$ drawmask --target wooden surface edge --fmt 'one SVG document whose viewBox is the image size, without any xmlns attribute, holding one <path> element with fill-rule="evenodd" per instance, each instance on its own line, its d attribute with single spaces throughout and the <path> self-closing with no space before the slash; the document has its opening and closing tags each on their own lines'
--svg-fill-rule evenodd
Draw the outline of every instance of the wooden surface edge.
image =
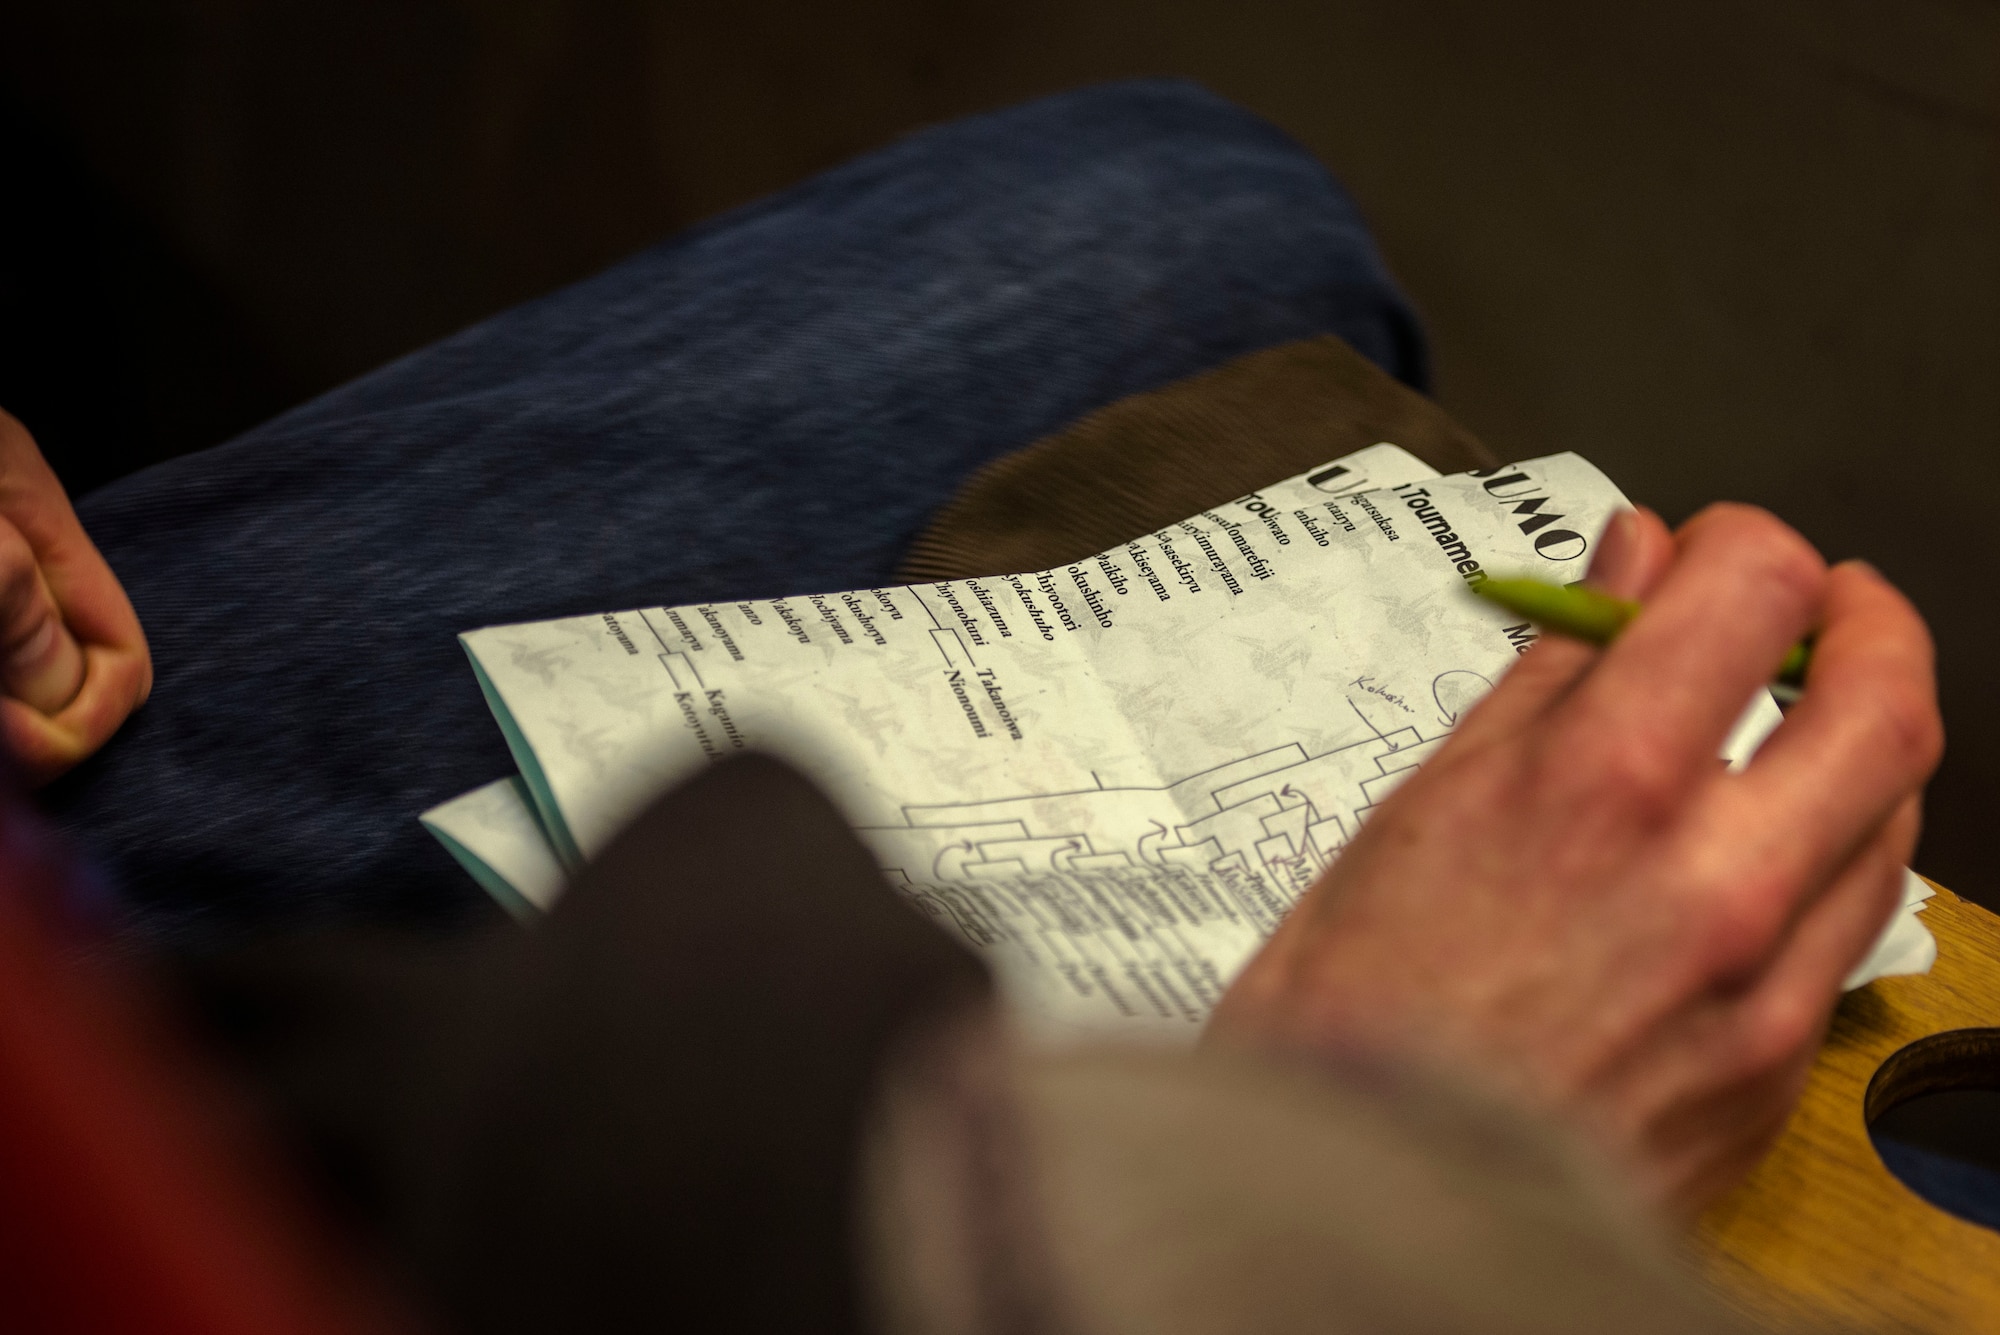
<svg viewBox="0 0 2000 1335">
<path fill-rule="evenodd" d="M 2000 1026 L 2000 918 L 1940 888 L 1922 918 L 1939 943 L 1938 961 L 1928 975 L 1878 980 L 1843 999 L 1795 1114 L 1773 1149 L 1745 1183 L 1703 1217 L 1695 1233 L 1700 1262 L 1734 1304 L 1759 1316 L 1831 1320 L 1849 1328 L 1938 1332 L 2000 1331 L 2000 1234 L 1938 1210 L 1906 1187 L 1884 1167 L 1868 1136 L 1863 1109 L 1868 1084 L 1883 1060 L 1916 1039 L 1958 1028 Z"/>
</svg>

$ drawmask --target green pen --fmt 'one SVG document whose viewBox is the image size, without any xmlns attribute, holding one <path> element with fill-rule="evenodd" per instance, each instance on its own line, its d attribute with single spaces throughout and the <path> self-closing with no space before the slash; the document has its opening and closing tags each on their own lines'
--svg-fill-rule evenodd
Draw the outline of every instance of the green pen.
<svg viewBox="0 0 2000 1335">
<path fill-rule="evenodd" d="M 1640 609 L 1639 603 L 1605 594 L 1582 584 L 1560 585 L 1529 577 L 1489 577 L 1473 587 L 1477 594 L 1544 629 L 1599 645 L 1608 645 Z M 1793 645 L 1781 663 L 1771 689 L 1781 699 L 1794 701 L 1803 685 L 1811 654 L 1810 641 Z"/>
</svg>

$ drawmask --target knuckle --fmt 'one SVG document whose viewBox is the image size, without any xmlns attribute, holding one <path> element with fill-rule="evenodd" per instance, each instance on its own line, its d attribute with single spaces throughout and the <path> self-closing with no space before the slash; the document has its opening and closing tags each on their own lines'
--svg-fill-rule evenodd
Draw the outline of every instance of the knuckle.
<svg viewBox="0 0 2000 1335">
<path fill-rule="evenodd" d="M 1580 791 L 1587 800 L 1617 808 L 1643 827 L 1653 827 L 1668 821 L 1679 809 L 1687 776 L 1678 748 L 1649 728 L 1637 727 L 1613 735 L 1606 735 L 1584 748 L 1574 764 L 1565 764 L 1568 786 Z"/>
<path fill-rule="evenodd" d="M 1758 567 L 1758 578 L 1782 594 L 1786 601 L 1803 608 L 1815 605 L 1822 596 L 1828 570 L 1820 555 L 1797 533 L 1773 519 L 1762 534 L 1753 554 Z"/>
<path fill-rule="evenodd" d="M 1888 691 L 1871 696 L 1874 730 L 1878 735 L 1875 745 L 1881 755 L 1906 772 L 1918 775 L 1928 775 L 1942 758 L 1944 743 L 1943 723 L 1935 702 L 1922 693 L 1911 691 Z"/>
<path fill-rule="evenodd" d="M 1697 945 L 1691 953 L 1691 959 L 1702 986 L 1710 991 L 1727 991 L 1740 985 L 1755 973 L 1764 961 L 1766 953 L 1760 946 L 1762 921 L 1755 915 L 1740 911 L 1705 915 L 1695 934 Z"/>
<path fill-rule="evenodd" d="M 1796 530 L 1762 507 L 1733 502 L 1719 502 L 1706 507 L 1689 525 L 1690 531 L 1699 533 L 1702 538 L 1729 544 L 1736 560 L 1753 566 L 1759 579 L 1800 604 L 1813 604 L 1820 598 L 1829 571 L 1821 554 Z"/>
<path fill-rule="evenodd" d="M 1736 877 L 1717 885 L 1705 885 L 1692 893 L 1690 934 L 1694 940 L 1690 955 L 1705 987 L 1724 990 L 1741 985 L 1765 965 L 1782 918 L 1773 906 L 1784 902 L 1780 887 Z"/>
<path fill-rule="evenodd" d="M 36 567 L 33 553 L 26 540 L 12 524 L 0 519 L 0 580 L 14 581 L 32 576 Z"/>
<path fill-rule="evenodd" d="M 10 622 L 18 618 L 39 593 L 39 569 L 33 554 L 26 541 L 12 525 L 0 521 L 0 622 Z"/>
<path fill-rule="evenodd" d="M 1772 989 L 1744 1012 L 1740 1030 L 1741 1058 L 1749 1073 L 1764 1074 L 1794 1065 L 1818 1038 L 1824 1026 L 1830 1005 L 1797 988 Z"/>
<path fill-rule="evenodd" d="M 1817 552 L 1795 534 L 1791 534 L 1791 540 L 1768 554 L 1765 578 L 1783 594 L 1788 603 L 1803 610 L 1815 609 L 1823 599 L 1827 572 L 1825 564 Z"/>
</svg>

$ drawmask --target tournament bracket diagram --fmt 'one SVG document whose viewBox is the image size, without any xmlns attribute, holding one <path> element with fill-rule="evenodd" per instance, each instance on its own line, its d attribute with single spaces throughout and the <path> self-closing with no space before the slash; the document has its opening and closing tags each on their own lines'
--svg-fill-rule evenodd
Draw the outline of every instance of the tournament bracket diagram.
<svg viewBox="0 0 2000 1335">
<path fill-rule="evenodd" d="M 1020 881 L 1044 876 L 1175 868 L 1206 874 L 1227 890 L 1247 919 L 1267 933 L 1358 829 L 1368 812 L 1436 750 L 1460 714 L 1489 687 L 1481 675 L 1460 670 L 1439 675 L 1432 684 L 1439 725 L 1434 731 L 1406 725 L 1383 730 L 1369 717 L 1366 694 L 1349 694 L 1347 704 L 1370 735 L 1315 756 L 1294 743 L 1251 754 L 1159 787 L 1107 787 L 1029 794 L 984 801 L 902 807 L 905 824 L 864 826 L 860 831 L 886 869 L 912 883 Z"/>
<path fill-rule="evenodd" d="M 1442 743 L 1460 716 L 1491 687 L 1477 671 L 1445 671 L 1432 681 L 1435 727 L 1372 718 L 1374 699 L 1364 688 L 1345 697 L 1365 736 L 1314 755 L 1297 743 L 1269 747 L 1156 787 L 1087 787 L 972 801 L 904 804 L 901 825 L 864 825 L 860 831 L 886 870 L 921 896 L 924 885 L 1019 883 L 1045 877 L 1083 877 L 1104 885 L 1136 886 L 1137 881 L 1178 881 L 1200 904 L 1200 918 L 1220 912 L 1268 934 L 1378 804 Z M 1305 479 L 1315 491 L 1342 497 L 1371 484 L 1337 463 Z M 973 659 L 955 631 L 936 621 L 933 636 L 949 667 L 959 668 Z"/>
<path fill-rule="evenodd" d="M 1490 681 L 1478 672 L 1442 672 L 1432 682 L 1435 728 L 1374 718 L 1376 701 L 1364 690 L 1347 693 L 1346 704 L 1367 736 L 1315 755 L 1297 743 L 1268 748 L 1200 771 L 1165 786 L 1091 787 L 969 802 L 903 805 L 901 825 L 869 825 L 858 830 L 889 874 L 926 899 L 919 887 L 972 883 L 995 884 L 1081 876 L 1108 888 L 1165 878 L 1194 893 L 1172 896 L 1205 911 L 1188 916 L 1238 918 L 1266 935 L 1358 829 L 1368 812 L 1436 750 L 1465 711 L 1491 688 Z M 1336 463 L 1303 479 L 1314 491 L 1338 497 L 1373 486 L 1366 474 Z M 933 612 L 933 638 L 951 667 L 972 661 L 969 649 Z"/>
</svg>

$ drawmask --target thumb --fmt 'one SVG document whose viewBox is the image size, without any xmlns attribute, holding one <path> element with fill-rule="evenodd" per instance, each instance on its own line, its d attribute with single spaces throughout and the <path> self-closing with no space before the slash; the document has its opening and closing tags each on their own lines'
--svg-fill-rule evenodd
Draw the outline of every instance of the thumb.
<svg viewBox="0 0 2000 1335">
<path fill-rule="evenodd" d="M 66 625 L 27 539 L 10 523 L 0 519 L 0 691 L 49 716 L 59 712 L 76 698 L 85 677 L 85 657 L 76 639 Z"/>
</svg>

